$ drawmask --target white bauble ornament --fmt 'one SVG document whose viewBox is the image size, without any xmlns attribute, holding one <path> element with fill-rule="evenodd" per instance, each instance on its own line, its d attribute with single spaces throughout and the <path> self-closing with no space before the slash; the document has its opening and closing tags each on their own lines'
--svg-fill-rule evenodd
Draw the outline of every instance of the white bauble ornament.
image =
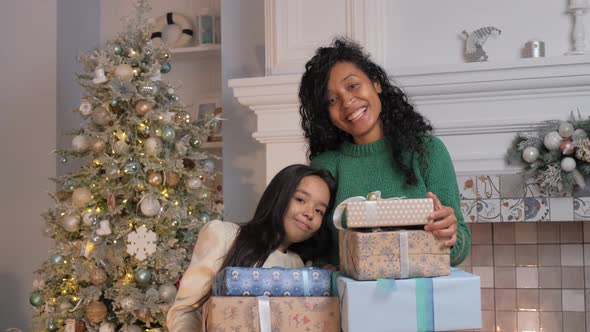
<svg viewBox="0 0 590 332">
<path fill-rule="evenodd" d="M 562 139 L 561 135 L 556 131 L 552 131 L 552 132 L 547 133 L 544 138 L 544 146 L 549 150 L 555 150 L 559 149 L 559 146 Z"/>
<path fill-rule="evenodd" d="M 571 137 L 574 141 L 583 139 L 587 138 L 587 134 L 584 130 L 579 128 L 574 131 Z"/>
<path fill-rule="evenodd" d="M 188 189 L 198 189 L 202 187 L 202 182 L 200 178 L 198 177 L 191 177 L 186 181 L 186 185 Z"/>
<path fill-rule="evenodd" d="M 150 217 L 155 216 L 159 213 L 161 206 L 159 200 L 153 197 L 145 197 L 142 201 L 140 205 L 141 212 L 146 216 Z"/>
<path fill-rule="evenodd" d="M 146 139 L 144 143 L 144 149 L 147 155 L 154 156 L 159 156 L 159 155 L 162 151 L 162 144 L 160 139 L 155 137 L 151 137 L 147 139 Z"/>
<path fill-rule="evenodd" d="M 567 158 L 563 158 L 561 162 L 561 169 L 566 172 L 570 172 L 572 171 L 576 168 L 576 164 L 575 160 L 571 157 L 565 157 Z"/>
<path fill-rule="evenodd" d="M 175 299 L 177 292 L 177 290 L 175 286 L 171 284 L 164 284 L 159 287 L 158 292 L 160 300 L 164 301 L 165 302 L 171 302 Z"/>
<path fill-rule="evenodd" d="M 85 117 L 89 116 L 91 113 L 93 109 L 93 107 L 91 103 L 87 101 L 82 101 L 79 107 L 78 111 Z"/>
<path fill-rule="evenodd" d="M 574 131 L 574 128 L 572 124 L 568 122 L 561 122 L 558 128 L 558 131 L 561 137 L 566 138 L 567 138 L 571 137 Z"/>
<path fill-rule="evenodd" d="M 92 200 L 92 195 L 91 191 L 87 188 L 81 187 L 83 188 L 77 188 L 73 191 L 72 196 L 72 205 L 76 208 L 81 208 L 86 207 L 88 203 Z"/>
<path fill-rule="evenodd" d="M 129 149 L 129 145 L 123 140 L 119 140 L 113 144 L 113 151 L 117 154 L 122 155 L 128 153 Z"/>
<path fill-rule="evenodd" d="M 80 225 L 80 221 L 77 216 L 71 215 L 66 215 L 61 218 L 60 223 L 61 225 L 64 229 L 65 230 L 69 232 L 75 232 L 79 230 Z"/>
<path fill-rule="evenodd" d="M 130 81 L 134 76 L 133 68 L 130 65 L 126 64 L 119 64 L 115 70 L 115 77 L 116 77 L 121 80 L 126 81 Z"/>
<path fill-rule="evenodd" d="M 531 163 L 535 161 L 538 158 L 539 154 L 539 150 L 535 147 L 528 147 L 523 150 L 522 157 L 526 162 Z"/>
<path fill-rule="evenodd" d="M 72 147 L 75 152 L 77 152 L 81 153 L 86 151 L 89 147 L 90 142 L 90 138 L 88 136 L 80 135 L 76 135 L 72 140 Z"/>
<path fill-rule="evenodd" d="M 114 332 L 115 329 L 114 324 L 104 322 L 106 323 L 102 323 L 99 328 L 99 332 Z"/>
</svg>

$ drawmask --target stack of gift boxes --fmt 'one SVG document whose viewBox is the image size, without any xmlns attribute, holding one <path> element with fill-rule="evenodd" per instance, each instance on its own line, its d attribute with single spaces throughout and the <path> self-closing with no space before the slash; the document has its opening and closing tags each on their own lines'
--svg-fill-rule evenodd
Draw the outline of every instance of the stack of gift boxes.
<svg viewBox="0 0 590 332">
<path fill-rule="evenodd" d="M 430 232 L 424 231 L 424 225 L 430 222 L 429 217 L 433 210 L 433 199 L 380 199 L 378 193 L 371 193 L 367 199 L 359 197 L 349 199 L 338 206 L 334 215 L 334 224 L 339 230 L 339 246 L 340 268 L 344 276 L 337 277 L 338 292 L 341 301 L 342 331 L 386 332 L 430 331 L 451 331 L 465 329 L 477 329 L 481 327 L 480 277 L 450 267 L 450 248 L 444 244 L 446 240 L 437 238 Z"/>
<path fill-rule="evenodd" d="M 229 267 L 218 273 L 213 286 L 213 295 L 203 309 L 204 331 L 289 331 L 338 331 L 365 332 L 449 331 L 481 328 L 480 277 L 450 267 L 450 248 L 445 245 L 445 241 L 423 230 L 433 209 L 433 201 L 429 199 L 380 199 L 377 192 L 366 199 L 358 197 L 349 199 L 338 206 L 334 214 L 334 223 L 339 232 L 340 272 L 332 275 L 331 271 L 315 268 L 290 269 L 278 268 L 243 268 Z"/>
</svg>

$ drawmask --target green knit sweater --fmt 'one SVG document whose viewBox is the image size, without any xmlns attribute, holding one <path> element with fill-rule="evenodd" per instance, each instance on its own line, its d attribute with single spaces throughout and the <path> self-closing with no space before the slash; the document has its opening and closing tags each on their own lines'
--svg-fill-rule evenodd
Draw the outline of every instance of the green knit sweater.
<svg viewBox="0 0 590 332">
<path fill-rule="evenodd" d="M 347 142 L 343 143 L 338 150 L 332 150 L 326 151 L 315 157 L 310 164 L 314 167 L 327 169 L 337 179 L 338 187 L 336 198 L 336 205 L 351 196 L 365 196 L 372 191 L 381 191 L 381 198 L 401 197 L 412 198 L 424 198 L 429 191 L 437 195 L 444 206 L 448 206 L 453 208 L 458 221 L 457 242 L 451 250 L 451 265 L 455 266 L 461 263 L 468 254 L 470 246 L 470 231 L 464 222 L 460 207 L 460 198 L 454 168 L 448 152 L 442 141 L 434 136 L 426 136 L 425 140 L 428 162 L 428 167 L 426 171 L 422 171 L 418 161 L 414 160 L 412 165 L 417 178 L 417 185 L 407 185 L 403 174 L 394 164 L 389 146 L 384 138 L 372 143 L 359 145 Z M 336 228 L 331 223 L 332 238 L 335 244 L 328 258 L 329 263 L 337 265 L 339 260 L 338 255 L 338 236 Z"/>
</svg>

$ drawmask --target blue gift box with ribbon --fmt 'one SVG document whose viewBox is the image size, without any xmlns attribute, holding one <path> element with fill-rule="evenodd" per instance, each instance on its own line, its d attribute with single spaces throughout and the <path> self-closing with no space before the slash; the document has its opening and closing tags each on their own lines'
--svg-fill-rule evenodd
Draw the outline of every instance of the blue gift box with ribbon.
<svg viewBox="0 0 590 332">
<path fill-rule="evenodd" d="M 212 289 L 214 296 L 294 296 L 298 297 L 319 296 L 330 296 L 331 292 L 331 271 L 317 268 L 307 268 L 291 269 L 279 267 L 264 268 L 228 267 L 218 273 L 215 279 Z"/>
<path fill-rule="evenodd" d="M 375 332 L 449 331 L 467 329 L 480 329 L 482 324 L 481 308 L 480 277 L 457 269 L 452 269 L 451 274 L 443 277 L 404 279 L 400 280 L 388 279 L 383 279 L 375 281 L 358 281 L 342 276 L 337 277 L 337 284 L 341 305 L 342 328 L 344 332 L 352 331 Z"/>
</svg>

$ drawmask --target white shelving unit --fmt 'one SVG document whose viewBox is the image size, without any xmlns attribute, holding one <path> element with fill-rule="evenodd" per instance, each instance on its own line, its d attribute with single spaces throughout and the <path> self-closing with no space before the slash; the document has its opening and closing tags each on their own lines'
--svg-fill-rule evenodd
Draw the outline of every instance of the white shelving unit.
<svg viewBox="0 0 590 332">
<path fill-rule="evenodd" d="M 221 45 L 219 44 L 210 44 L 208 45 L 202 45 L 186 47 L 179 48 L 175 48 L 171 49 L 171 53 L 174 54 L 178 54 L 197 53 L 197 54 L 201 53 L 205 53 L 220 54 L 221 49 Z"/>
</svg>

